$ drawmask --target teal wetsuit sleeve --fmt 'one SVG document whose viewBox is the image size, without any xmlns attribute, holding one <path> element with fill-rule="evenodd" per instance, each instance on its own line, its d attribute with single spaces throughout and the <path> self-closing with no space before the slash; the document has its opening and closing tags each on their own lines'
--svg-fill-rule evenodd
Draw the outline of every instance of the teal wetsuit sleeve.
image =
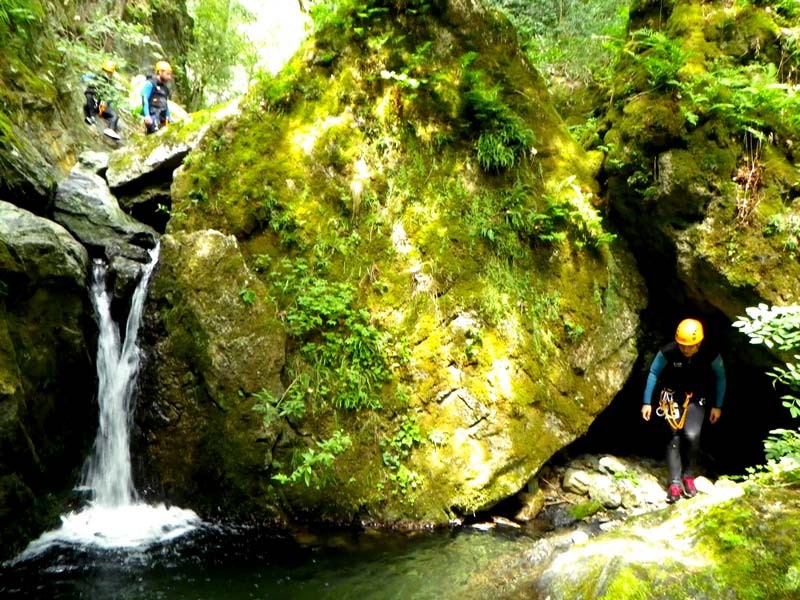
<svg viewBox="0 0 800 600">
<path fill-rule="evenodd" d="M 150 116 L 149 104 L 149 100 L 153 90 L 153 85 L 151 81 L 147 81 L 143 87 L 141 92 L 142 106 L 142 114 L 145 116 Z"/>
<path fill-rule="evenodd" d="M 667 364 L 666 358 L 664 356 L 661 351 L 659 351 L 651 364 L 645 389 L 643 400 L 643 404 L 649 405 L 658 380 L 658 378 L 663 371 Z"/>
<path fill-rule="evenodd" d="M 721 356 L 717 354 L 717 357 L 712 361 L 711 365 L 716 381 L 716 398 L 715 407 L 720 408 L 722 407 L 726 390 L 726 375 L 723 361 Z"/>
</svg>

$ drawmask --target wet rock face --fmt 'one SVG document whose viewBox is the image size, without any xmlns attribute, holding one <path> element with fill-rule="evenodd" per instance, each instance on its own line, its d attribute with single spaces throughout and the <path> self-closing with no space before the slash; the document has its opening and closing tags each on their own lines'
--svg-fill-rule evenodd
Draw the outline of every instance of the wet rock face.
<svg viewBox="0 0 800 600">
<path fill-rule="evenodd" d="M 251 515 L 274 516 L 277 510 L 264 473 L 266 457 L 279 441 L 281 429 L 265 429 L 260 415 L 252 410 L 257 392 L 280 390 L 279 375 L 283 365 L 285 337 L 272 305 L 263 301 L 267 291 L 245 264 L 235 238 L 212 231 L 163 237 L 159 269 L 154 275 L 150 294 L 144 344 L 153 348 L 141 375 L 142 395 L 148 399 L 136 416 L 143 433 L 146 487 L 205 512 L 214 512 L 219 508 L 233 516 Z M 248 304 L 240 297 L 240 289 L 252 289 L 258 301 Z"/>
<path fill-rule="evenodd" d="M 44 522 L 52 522 L 62 508 L 55 495 L 74 485 L 76 471 L 88 450 L 95 420 L 91 404 L 94 379 L 89 340 L 83 332 L 91 330 L 91 309 L 85 292 L 90 260 L 85 249 L 61 226 L 0 200 L 0 457 L 0 528 L 4 542 L 0 555 L 4 557 L 18 549 L 19 544 L 40 532 Z"/>
<path fill-rule="evenodd" d="M 126 300 L 132 293 L 141 271 L 141 266 L 149 261 L 148 250 L 157 245 L 158 233 L 150 227 L 134 219 L 121 210 L 116 199 L 111 193 L 105 180 L 93 171 L 102 171 L 108 159 L 101 154 L 85 155 L 83 160 L 88 166 L 79 163 L 57 187 L 54 210 L 54 220 L 62 225 L 89 250 L 94 257 L 102 258 L 110 263 L 115 300 Z"/>
<path fill-rule="evenodd" d="M 104 179 L 78 166 L 58 187 L 55 202 L 54 219 L 70 231 L 86 246 L 96 253 L 103 252 L 109 258 L 118 255 L 143 263 L 147 262 L 147 250 L 155 246 L 158 237 L 155 231 L 130 217 L 121 210 L 116 199 L 110 192 Z"/>
</svg>

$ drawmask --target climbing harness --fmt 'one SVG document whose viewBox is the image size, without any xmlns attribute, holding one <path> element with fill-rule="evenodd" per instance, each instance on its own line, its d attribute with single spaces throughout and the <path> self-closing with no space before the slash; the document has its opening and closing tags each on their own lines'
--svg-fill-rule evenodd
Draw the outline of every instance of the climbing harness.
<svg viewBox="0 0 800 600">
<path fill-rule="evenodd" d="M 694 393 L 686 392 L 685 402 L 681 408 L 674 397 L 675 393 L 672 389 L 663 389 L 660 396 L 659 402 L 659 406 L 656 411 L 657 415 L 664 418 L 673 430 L 676 431 L 683 429 L 686 420 L 687 408 Z"/>
</svg>

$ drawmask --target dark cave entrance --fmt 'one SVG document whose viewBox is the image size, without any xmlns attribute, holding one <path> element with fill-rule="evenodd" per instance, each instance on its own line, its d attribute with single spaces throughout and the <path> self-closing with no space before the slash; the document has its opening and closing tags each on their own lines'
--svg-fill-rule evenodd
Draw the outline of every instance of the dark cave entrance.
<svg viewBox="0 0 800 600">
<path fill-rule="evenodd" d="M 745 474 L 747 468 L 765 462 L 763 442 L 771 430 L 778 428 L 796 429 L 800 423 L 792 418 L 780 399 L 788 390 L 774 387 L 766 372 L 779 363 L 760 347 L 749 344 L 749 339 L 732 326 L 730 321 L 716 312 L 705 312 L 689 304 L 676 303 L 667 307 L 658 303 L 642 313 L 642 322 L 646 333 L 641 343 L 639 357 L 625 386 L 606 409 L 598 415 L 586 433 L 564 451 L 571 456 L 583 453 L 604 453 L 621 456 L 640 456 L 663 459 L 671 432 L 664 420 L 654 415 L 650 422 L 644 422 L 639 414 L 650 364 L 659 347 L 670 340 L 676 323 L 686 316 L 697 316 L 704 322 L 707 341 L 718 343 L 725 364 L 727 387 L 721 420 L 713 426 L 706 421 L 702 434 L 699 472 L 712 477 Z"/>
</svg>

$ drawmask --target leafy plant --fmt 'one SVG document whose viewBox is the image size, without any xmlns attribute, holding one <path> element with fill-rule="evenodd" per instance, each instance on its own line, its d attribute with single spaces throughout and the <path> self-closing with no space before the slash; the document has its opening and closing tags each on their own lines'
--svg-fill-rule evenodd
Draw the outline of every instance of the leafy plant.
<svg viewBox="0 0 800 600">
<path fill-rule="evenodd" d="M 497 6 L 507 14 L 518 31 L 527 55 L 534 65 L 554 84 L 565 82 L 574 86 L 575 82 L 592 82 L 612 64 L 616 52 L 610 43 L 624 36 L 627 20 L 629 3 L 624 0 L 490 0 L 490 4 Z"/>
<path fill-rule="evenodd" d="M 5 40 L 9 35 L 16 34 L 29 41 L 30 37 L 27 31 L 29 25 L 39 22 L 44 16 L 40 3 L 32 0 L 4 0 L 0 4 L 0 40 Z"/>
<path fill-rule="evenodd" d="M 769 307 L 765 304 L 746 308 L 747 316 L 738 318 L 732 325 L 749 337 L 752 344 L 763 344 L 769 348 L 775 348 L 786 351 L 800 348 L 800 306 Z M 751 476 L 757 476 L 775 478 L 792 485 L 800 484 L 800 430 L 775 429 L 771 431 L 764 443 L 767 465 L 749 470 Z M 769 373 L 773 380 L 787 386 L 792 392 L 781 397 L 783 406 L 787 408 L 794 419 L 800 417 L 800 400 L 795 394 L 800 391 L 800 367 L 795 363 L 786 362 L 784 367 L 777 367 Z M 794 355 L 795 359 L 800 360 L 800 355 Z"/>
<path fill-rule="evenodd" d="M 190 90 L 187 101 L 188 107 L 193 110 L 228 99 L 234 75 L 234 67 L 241 65 L 249 75 L 253 69 L 256 53 L 248 39 L 241 31 L 241 25 L 253 20 L 253 15 L 236 0 L 203 0 L 189 4 L 194 23 L 193 32 L 193 40 L 186 57 L 187 72 L 190 82 Z"/>
<path fill-rule="evenodd" d="M 256 297 L 256 293 L 251 289 L 247 288 L 243 288 L 239 290 L 239 296 L 246 305 L 251 306 L 255 303 Z"/>
<path fill-rule="evenodd" d="M 672 39 L 665 34 L 648 28 L 643 28 L 631 33 L 631 47 L 625 51 L 635 63 L 643 67 L 647 75 L 647 80 L 651 89 L 679 87 L 678 73 L 685 63 L 688 55 L 682 49 L 679 41 Z"/>
<path fill-rule="evenodd" d="M 268 427 L 273 420 L 277 417 L 293 420 L 300 420 L 305 416 L 306 408 L 303 398 L 291 393 L 297 380 L 295 380 L 284 392 L 279 398 L 267 390 L 263 389 L 253 395 L 257 402 L 253 405 L 253 410 L 262 414 L 265 427 Z"/>
<path fill-rule="evenodd" d="M 742 134 L 746 133 L 765 140 L 771 132 L 790 137 L 796 137 L 800 132 L 800 96 L 793 85 L 780 81 L 780 75 L 777 67 L 771 63 L 765 64 L 732 65 L 721 60 L 711 65 L 707 72 L 683 84 L 682 88 L 691 102 L 689 110 L 702 116 L 715 116 Z"/>
<path fill-rule="evenodd" d="M 585 329 L 580 325 L 574 323 L 568 320 L 564 320 L 564 326 L 568 341 L 575 342 L 581 338 L 585 334 Z"/>
<path fill-rule="evenodd" d="M 296 341 L 302 361 L 294 365 L 294 377 L 308 376 L 309 384 L 306 389 L 311 396 L 336 407 L 351 410 L 377 409 L 381 406 L 379 394 L 380 388 L 391 380 L 391 374 L 384 354 L 388 340 L 370 321 L 370 313 L 355 306 L 355 289 L 347 283 L 331 282 L 318 275 L 304 259 L 293 262 L 285 259 L 281 264 L 282 271 L 272 274 L 274 288 L 279 296 L 288 333 Z"/>
<path fill-rule="evenodd" d="M 471 68 L 477 56 L 474 52 L 462 57 L 464 72 L 462 84 L 462 114 L 471 130 L 477 132 L 478 136 L 475 148 L 479 164 L 486 173 L 497 173 L 506 171 L 532 150 L 535 138 L 532 130 L 527 127 L 523 121 L 502 99 L 502 88 L 498 85 L 490 86 L 485 72 Z"/>
<path fill-rule="evenodd" d="M 257 97 L 265 109 L 281 114 L 287 112 L 300 94 L 299 83 L 300 75 L 296 68 L 290 64 L 285 67 L 279 74 L 275 75 L 265 71 L 261 71 L 256 75 L 257 87 Z"/>
<path fill-rule="evenodd" d="M 314 482 L 322 482 L 330 470 L 336 457 L 346 451 L 352 444 L 351 438 L 340 430 L 336 430 L 330 438 L 316 442 L 316 448 L 308 448 L 296 455 L 296 465 L 290 475 L 280 474 L 274 475 L 272 479 L 281 484 L 296 483 L 302 482 L 307 488 Z"/>
<path fill-rule="evenodd" d="M 390 470 L 389 479 L 396 485 L 392 493 L 405 495 L 411 490 L 416 489 L 421 481 L 420 476 L 415 472 L 408 469 L 402 462 L 410 455 L 413 448 L 424 442 L 422 434 L 414 416 L 404 415 L 401 421 L 399 430 L 390 438 L 380 443 L 384 447 L 383 462 Z"/>
</svg>

